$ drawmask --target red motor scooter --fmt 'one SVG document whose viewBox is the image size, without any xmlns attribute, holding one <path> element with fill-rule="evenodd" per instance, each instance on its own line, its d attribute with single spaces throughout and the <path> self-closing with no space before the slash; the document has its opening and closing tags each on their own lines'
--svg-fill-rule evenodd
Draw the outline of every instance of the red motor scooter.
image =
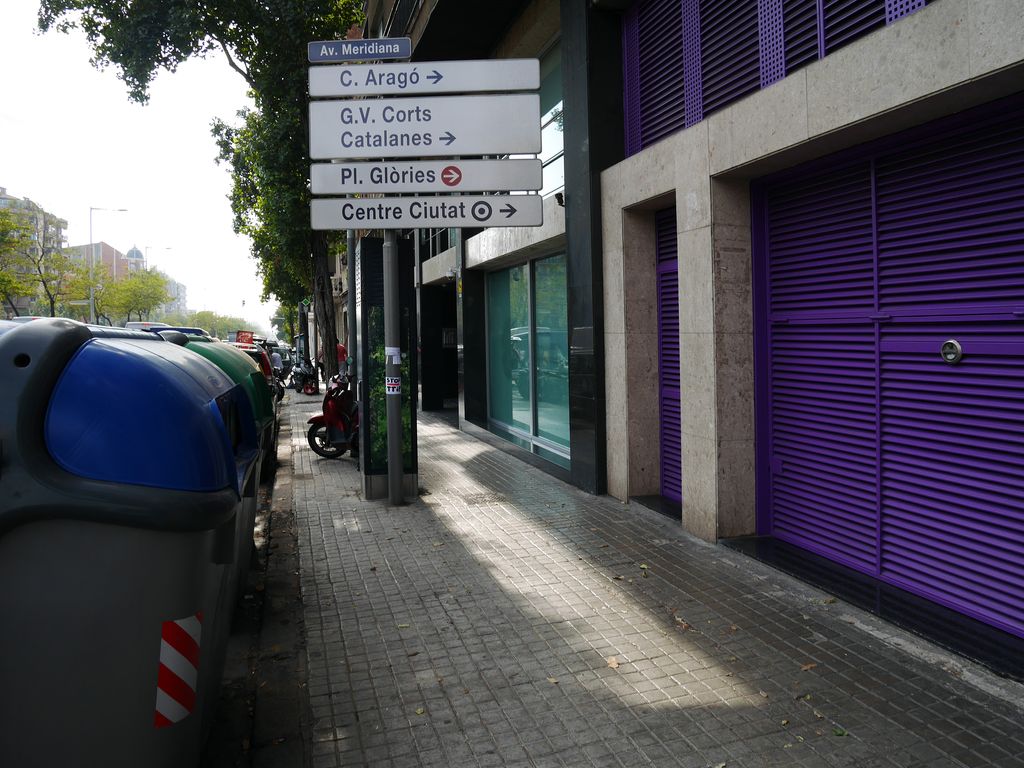
<svg viewBox="0 0 1024 768">
<path fill-rule="evenodd" d="M 352 377 L 348 374 L 337 374 L 329 381 L 323 403 L 323 413 L 308 419 L 307 442 L 317 455 L 327 458 L 339 458 L 348 450 L 354 458 L 359 456 L 358 436 L 359 428 L 358 404 L 352 390 Z"/>
</svg>

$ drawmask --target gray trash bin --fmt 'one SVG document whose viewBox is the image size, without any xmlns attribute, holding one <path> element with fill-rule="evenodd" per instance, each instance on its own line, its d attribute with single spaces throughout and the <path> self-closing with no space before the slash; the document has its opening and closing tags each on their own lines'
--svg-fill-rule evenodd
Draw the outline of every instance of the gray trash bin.
<svg viewBox="0 0 1024 768">
<path fill-rule="evenodd" d="M 219 691 L 232 604 L 227 593 L 234 566 L 236 517 L 240 507 L 240 488 L 258 451 L 247 396 L 216 367 L 184 349 L 147 334 L 101 330 L 64 320 L 42 320 L 20 326 L 0 322 L 0 585 L 0 616 L 0 766 L 190 766 L 198 763 L 203 736 Z"/>
</svg>

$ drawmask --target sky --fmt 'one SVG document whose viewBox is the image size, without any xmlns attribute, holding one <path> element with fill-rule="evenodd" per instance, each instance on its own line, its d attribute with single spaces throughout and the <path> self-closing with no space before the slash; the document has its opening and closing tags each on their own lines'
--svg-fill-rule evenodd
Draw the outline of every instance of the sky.
<svg viewBox="0 0 1024 768">
<path fill-rule="evenodd" d="M 124 212 L 92 210 L 92 241 L 104 241 L 124 253 L 135 245 L 148 256 L 148 263 L 187 287 L 188 308 L 242 317 L 269 330 L 273 304 L 260 304 L 261 285 L 247 239 L 233 233 L 229 199 L 230 175 L 227 166 L 218 166 L 210 124 L 215 117 L 237 124 L 236 112 L 249 104 L 243 79 L 220 56 L 186 62 L 175 73 L 159 72 L 151 87 L 149 104 L 142 106 L 129 101 L 126 87 L 112 67 L 100 72 L 89 63 L 90 49 L 82 33 L 36 32 L 37 0 L 0 0 L 0 184 L 12 197 L 27 198 L 67 221 L 67 245 L 89 243 L 90 208 L 128 209 Z"/>
</svg>

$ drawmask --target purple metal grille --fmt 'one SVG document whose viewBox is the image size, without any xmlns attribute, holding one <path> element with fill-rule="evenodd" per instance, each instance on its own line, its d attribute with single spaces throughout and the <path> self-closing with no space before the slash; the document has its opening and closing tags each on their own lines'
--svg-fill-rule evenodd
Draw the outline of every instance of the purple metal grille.
<svg viewBox="0 0 1024 768">
<path fill-rule="evenodd" d="M 635 5 L 623 15 L 622 30 L 624 101 L 624 125 L 627 156 L 634 154 L 642 149 L 641 138 L 639 58 L 639 27 L 638 6 Z"/>
<path fill-rule="evenodd" d="M 763 88 L 785 77 L 786 73 L 786 65 L 783 14 L 783 0 L 759 0 L 758 5 L 759 50 L 760 62 L 760 87 Z"/>
<path fill-rule="evenodd" d="M 996 123 L 967 137 L 958 133 L 939 138 L 905 152 L 878 161 L 880 306 L 885 310 L 899 313 L 942 310 L 951 313 L 991 311 L 1008 304 L 1024 308 L 1024 272 L 1021 255 L 1024 248 L 1024 131 L 1016 124 Z"/>
<path fill-rule="evenodd" d="M 989 622 L 1018 635 L 1024 635 L 1024 481 L 1021 462 L 1024 447 L 1024 323 L 950 319 L 943 322 L 917 322 L 884 327 L 881 342 L 881 468 L 882 574 L 891 582 Z M 962 342 L 964 361 L 951 367 L 936 352 L 949 337 Z"/>
<path fill-rule="evenodd" d="M 640 148 L 647 147 L 684 126 L 684 102 L 683 51 L 680 42 L 682 32 L 679 0 L 646 0 L 637 5 L 637 76 Z"/>
<path fill-rule="evenodd" d="M 1016 98 L 994 108 L 953 118 L 787 174 L 757 187 L 755 251 L 763 261 L 763 326 L 758 332 L 758 358 L 767 368 L 759 398 L 760 454 L 759 503 L 767 505 L 772 534 L 1013 633 L 1024 637 L 1024 348 L 1024 114 L 1024 99 Z M 953 337 L 963 346 L 964 359 L 952 366 L 938 354 L 943 342 Z"/>
<path fill-rule="evenodd" d="M 819 58 L 818 23 L 818 0 L 783 0 L 782 8 L 785 48 L 785 69 L 788 74 L 818 59 Z"/>
<path fill-rule="evenodd" d="M 833 51 L 885 25 L 886 21 L 886 0 L 823 0 L 824 16 L 824 55 Z"/>
<path fill-rule="evenodd" d="M 699 0 L 681 0 L 683 57 L 685 88 L 685 125 L 688 127 L 701 121 L 704 117 L 703 106 L 703 83 L 701 49 L 701 24 Z"/>
<path fill-rule="evenodd" d="M 675 208 L 658 211 L 655 215 L 659 337 L 659 391 L 660 417 L 661 495 L 678 502 L 682 501 L 681 418 L 679 315 L 677 243 Z"/>
<path fill-rule="evenodd" d="M 684 127 L 694 125 L 712 113 L 851 42 L 924 6 L 927 0 L 639 0 L 624 14 L 622 27 L 625 125 L 627 154 L 633 154 Z"/>
<path fill-rule="evenodd" d="M 913 13 L 922 8 L 926 5 L 926 0 L 886 0 L 886 23 L 890 24 L 897 20 Z"/>
<path fill-rule="evenodd" d="M 703 111 L 704 117 L 756 90 L 761 86 L 758 20 L 758 0 L 700 0 L 701 64 L 703 76 Z"/>
</svg>

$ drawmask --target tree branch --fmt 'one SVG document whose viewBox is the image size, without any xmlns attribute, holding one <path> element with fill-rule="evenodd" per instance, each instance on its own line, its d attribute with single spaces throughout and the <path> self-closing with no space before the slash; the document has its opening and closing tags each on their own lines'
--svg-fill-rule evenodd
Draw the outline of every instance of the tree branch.
<svg viewBox="0 0 1024 768">
<path fill-rule="evenodd" d="M 227 59 L 229 66 L 242 76 L 250 87 L 256 91 L 256 84 L 246 69 L 240 66 L 233 58 L 226 43 L 218 39 L 216 41 L 221 47 Z"/>
</svg>

